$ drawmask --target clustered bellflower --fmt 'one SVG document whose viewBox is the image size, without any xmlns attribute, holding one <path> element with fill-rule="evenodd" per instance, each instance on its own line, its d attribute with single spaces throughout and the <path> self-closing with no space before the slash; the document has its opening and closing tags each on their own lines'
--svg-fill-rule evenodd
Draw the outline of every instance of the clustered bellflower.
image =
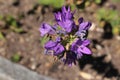
<svg viewBox="0 0 120 80">
<path fill-rule="evenodd" d="M 49 37 L 49 40 L 45 43 L 44 48 L 45 48 L 45 52 L 46 54 L 50 54 L 54 56 L 56 56 L 66 64 L 70 65 L 71 66 L 72 64 L 76 64 L 76 60 L 80 59 L 84 54 L 88 54 L 89 55 L 91 54 L 91 50 L 88 47 L 88 46 L 90 43 L 90 42 L 87 38 L 88 31 L 91 25 L 91 23 L 90 22 L 86 22 L 82 19 L 84 18 L 79 18 L 78 23 L 79 21 L 79 25 L 76 25 L 74 21 L 74 12 L 71 12 L 70 7 L 66 8 L 67 7 L 63 6 L 61 12 L 58 12 L 54 14 L 56 22 L 57 23 L 53 26 L 45 23 L 43 23 L 39 29 L 40 32 L 42 37 L 46 36 Z"/>
</svg>

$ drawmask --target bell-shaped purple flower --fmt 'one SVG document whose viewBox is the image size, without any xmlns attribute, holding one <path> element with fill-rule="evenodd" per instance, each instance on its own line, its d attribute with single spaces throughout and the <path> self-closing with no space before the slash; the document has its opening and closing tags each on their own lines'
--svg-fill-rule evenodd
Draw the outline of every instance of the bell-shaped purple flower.
<svg viewBox="0 0 120 80">
<path fill-rule="evenodd" d="M 65 19 L 69 19 L 69 20 L 73 19 L 74 12 L 71 12 L 70 8 L 69 6 L 67 10 L 65 6 L 63 6 L 62 9 L 62 15 L 63 15 Z"/>
<path fill-rule="evenodd" d="M 51 41 L 48 41 L 45 45 L 46 52 L 53 52 L 51 54 L 55 55 L 56 56 L 62 53 L 62 51 L 63 53 L 65 49 L 64 49 L 63 45 L 60 45 L 62 44 L 57 41 L 53 42 L 55 41 L 49 40 Z"/>
<path fill-rule="evenodd" d="M 83 17 L 80 17 L 78 20 L 79 24 L 80 24 L 84 21 Z"/>
<path fill-rule="evenodd" d="M 71 33 L 72 29 L 74 29 L 74 25 L 75 26 L 73 21 L 69 20 L 64 20 L 66 21 L 61 21 L 57 23 L 65 30 L 65 31 L 69 33 L 70 31 Z"/>
<path fill-rule="evenodd" d="M 56 21 L 62 21 L 64 19 L 61 13 L 62 12 L 57 12 L 59 13 L 54 13 L 54 14 Z"/>
<path fill-rule="evenodd" d="M 77 57 L 75 53 L 71 51 L 70 51 L 66 53 L 66 57 L 67 58 L 63 59 L 64 64 L 66 64 L 70 66 L 72 66 L 72 64 L 76 64 Z"/>
<path fill-rule="evenodd" d="M 45 45 L 45 48 L 48 50 L 53 49 L 53 47 L 54 47 L 59 43 L 55 42 L 54 42 L 52 40 L 48 41 Z"/>
<path fill-rule="evenodd" d="M 89 22 L 83 22 L 79 24 L 79 31 L 86 30 L 87 30 L 91 27 L 91 23 Z"/>
<path fill-rule="evenodd" d="M 40 29 L 39 30 L 41 34 L 41 36 L 43 36 L 47 34 L 51 34 L 47 36 L 45 36 L 45 38 L 43 38 L 43 42 L 45 42 L 44 49 L 45 47 L 45 52 L 46 54 L 50 54 L 54 56 L 56 56 L 60 59 L 66 64 L 70 66 L 73 66 L 71 65 L 76 64 L 76 61 L 81 58 L 84 54 L 89 54 L 87 55 L 91 54 L 91 52 L 89 48 L 88 47 L 89 43 L 90 45 L 90 41 L 86 39 L 87 37 L 88 29 L 90 28 L 91 24 L 90 22 L 85 22 L 82 17 L 78 19 L 79 25 L 77 25 L 75 24 L 73 14 L 74 16 L 74 12 L 71 12 L 70 7 L 66 8 L 67 7 L 63 6 L 61 12 L 56 13 L 54 14 L 56 22 L 57 22 L 56 24 L 52 26 L 48 24 L 45 23 L 41 25 Z M 48 40 L 46 37 L 47 37 L 49 38 L 49 42 Z M 44 41 L 44 40 L 46 38 L 47 40 Z"/>
<path fill-rule="evenodd" d="M 70 8 L 69 6 L 67 10 L 65 6 L 62 7 L 62 12 L 59 12 L 54 14 L 56 21 L 61 21 L 68 20 L 72 20 L 73 18 L 74 12 L 72 12 L 71 13 Z"/>
<path fill-rule="evenodd" d="M 39 29 L 39 30 L 41 34 L 41 36 L 44 36 L 46 34 L 54 34 L 55 32 L 56 31 L 52 28 L 53 27 L 45 23 L 43 23 Z"/>
<path fill-rule="evenodd" d="M 79 21 L 79 28 L 75 35 L 78 35 L 76 36 L 80 37 L 80 39 L 84 40 L 88 30 L 91 26 L 91 23 L 89 22 L 85 22 L 84 23 L 83 18 L 79 18 L 78 23 Z"/>
<path fill-rule="evenodd" d="M 86 32 L 87 34 L 86 30 L 81 30 L 83 31 L 78 31 L 74 34 L 77 36 L 82 40 L 85 40 L 86 38 Z"/>
<path fill-rule="evenodd" d="M 61 53 L 64 52 L 65 48 L 64 50 L 63 44 L 62 46 L 59 42 L 56 46 L 56 47 L 53 48 L 54 54 L 55 55 L 63 54 Z"/>
<path fill-rule="evenodd" d="M 77 54 L 77 58 L 79 58 L 84 54 L 91 54 L 91 52 L 89 48 L 87 47 L 90 43 L 90 41 L 89 40 L 85 40 L 83 41 L 79 39 L 76 40 L 76 41 L 72 43 L 71 47 L 71 51 L 75 52 Z"/>
<path fill-rule="evenodd" d="M 57 37 L 56 40 L 56 42 L 61 42 L 62 38 L 61 37 Z"/>
<path fill-rule="evenodd" d="M 63 29 L 64 30 L 68 33 L 72 31 L 74 28 L 75 30 L 75 26 L 76 27 L 74 22 L 73 19 L 73 14 L 75 14 L 70 11 L 70 7 L 69 6 L 67 10 L 65 6 L 62 7 L 62 12 L 55 13 L 55 18 L 59 26 L 60 25 Z"/>
</svg>

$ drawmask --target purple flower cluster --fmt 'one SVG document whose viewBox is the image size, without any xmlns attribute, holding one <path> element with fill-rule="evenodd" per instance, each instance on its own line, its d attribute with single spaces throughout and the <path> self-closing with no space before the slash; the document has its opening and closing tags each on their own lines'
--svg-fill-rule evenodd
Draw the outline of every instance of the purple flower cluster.
<svg viewBox="0 0 120 80">
<path fill-rule="evenodd" d="M 56 25 L 52 26 L 48 24 L 44 23 L 41 26 L 39 30 L 41 34 L 41 36 L 48 36 L 50 39 L 46 42 L 44 46 L 45 50 L 46 55 L 47 54 L 50 54 L 56 56 L 66 64 L 70 65 L 75 64 L 76 64 L 76 60 L 79 59 L 84 55 L 82 54 L 91 54 L 91 52 L 89 48 L 88 47 L 89 43 L 90 45 L 90 41 L 85 37 L 87 37 L 88 29 L 90 28 L 91 24 L 90 22 L 86 22 L 82 19 L 84 18 L 79 18 L 78 23 L 79 21 L 79 25 L 76 25 L 74 21 L 74 12 L 71 12 L 70 7 L 66 8 L 67 7 L 63 6 L 61 12 L 55 13 L 54 16 L 55 14 L 55 19 L 57 23 Z"/>
</svg>

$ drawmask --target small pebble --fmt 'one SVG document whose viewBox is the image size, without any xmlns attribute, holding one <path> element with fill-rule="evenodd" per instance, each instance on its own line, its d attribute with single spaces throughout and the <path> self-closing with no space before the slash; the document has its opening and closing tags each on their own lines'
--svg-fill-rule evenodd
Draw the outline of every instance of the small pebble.
<svg viewBox="0 0 120 80">
<path fill-rule="evenodd" d="M 83 78 L 87 80 L 89 80 L 94 79 L 93 75 L 90 74 L 85 72 L 79 72 L 79 75 Z"/>
<path fill-rule="evenodd" d="M 110 80 L 112 79 L 106 78 L 102 79 L 105 80 Z"/>
<path fill-rule="evenodd" d="M 32 64 L 31 67 L 32 70 L 35 70 L 37 66 L 35 65 L 37 64 Z"/>
<path fill-rule="evenodd" d="M 102 76 L 98 75 L 96 76 L 96 80 L 102 80 Z"/>
</svg>

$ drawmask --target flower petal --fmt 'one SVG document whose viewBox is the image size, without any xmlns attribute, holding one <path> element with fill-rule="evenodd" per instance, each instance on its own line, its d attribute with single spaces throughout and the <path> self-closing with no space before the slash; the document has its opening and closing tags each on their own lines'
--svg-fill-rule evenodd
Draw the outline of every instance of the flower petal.
<svg viewBox="0 0 120 80">
<path fill-rule="evenodd" d="M 43 35 L 50 33 L 48 34 L 53 34 L 54 32 L 54 31 L 50 25 L 45 23 L 43 23 L 39 29 L 39 30 L 41 34 L 41 36 L 45 36 Z"/>
<path fill-rule="evenodd" d="M 52 50 L 46 50 L 43 52 L 47 55 L 53 55 L 54 51 Z"/>
<path fill-rule="evenodd" d="M 53 48 L 54 52 L 54 55 L 59 55 L 60 54 L 65 50 L 63 46 L 59 43 L 58 45 Z"/>
<path fill-rule="evenodd" d="M 78 19 L 79 24 L 81 24 L 83 22 L 83 18 L 82 17 Z"/>
<path fill-rule="evenodd" d="M 64 5 L 62 8 L 62 12 L 63 14 L 67 12 L 66 7 Z"/>
<path fill-rule="evenodd" d="M 90 22 L 82 22 L 79 26 L 79 31 L 84 30 L 88 30 L 90 28 L 91 24 Z"/>
<path fill-rule="evenodd" d="M 79 51 L 80 51 L 84 54 L 91 54 L 91 50 L 88 48 L 84 46 L 83 46 L 79 48 L 78 47 Z"/>
<path fill-rule="evenodd" d="M 75 53 L 77 53 L 78 45 L 77 47 L 76 42 L 73 42 L 70 48 L 71 51 Z"/>
<path fill-rule="evenodd" d="M 82 45 L 87 46 L 90 44 L 90 40 L 87 40 L 87 39 L 83 41 Z"/>
<path fill-rule="evenodd" d="M 59 22 L 58 23 L 59 25 L 64 28 L 66 32 L 71 32 L 73 28 L 74 25 L 73 24 L 74 22 L 70 20 L 65 20 L 67 21 Z"/>
<path fill-rule="evenodd" d="M 62 21 L 62 16 L 60 12 L 54 14 L 56 21 Z"/>
<path fill-rule="evenodd" d="M 55 47 L 58 43 L 56 42 L 54 42 L 51 40 L 49 41 L 45 44 L 45 48 L 47 49 L 51 49 Z"/>
<path fill-rule="evenodd" d="M 77 58 L 75 53 L 71 52 L 67 53 L 66 54 L 66 59 L 64 59 L 64 63 L 70 66 L 72 66 L 72 64 L 75 64 L 76 66 L 76 60 Z"/>
<path fill-rule="evenodd" d="M 56 42 L 59 42 L 63 39 L 61 37 L 57 37 L 56 40 Z"/>
<path fill-rule="evenodd" d="M 77 59 L 80 59 L 83 55 L 80 49 L 78 48 L 76 53 L 77 57 Z"/>
</svg>

